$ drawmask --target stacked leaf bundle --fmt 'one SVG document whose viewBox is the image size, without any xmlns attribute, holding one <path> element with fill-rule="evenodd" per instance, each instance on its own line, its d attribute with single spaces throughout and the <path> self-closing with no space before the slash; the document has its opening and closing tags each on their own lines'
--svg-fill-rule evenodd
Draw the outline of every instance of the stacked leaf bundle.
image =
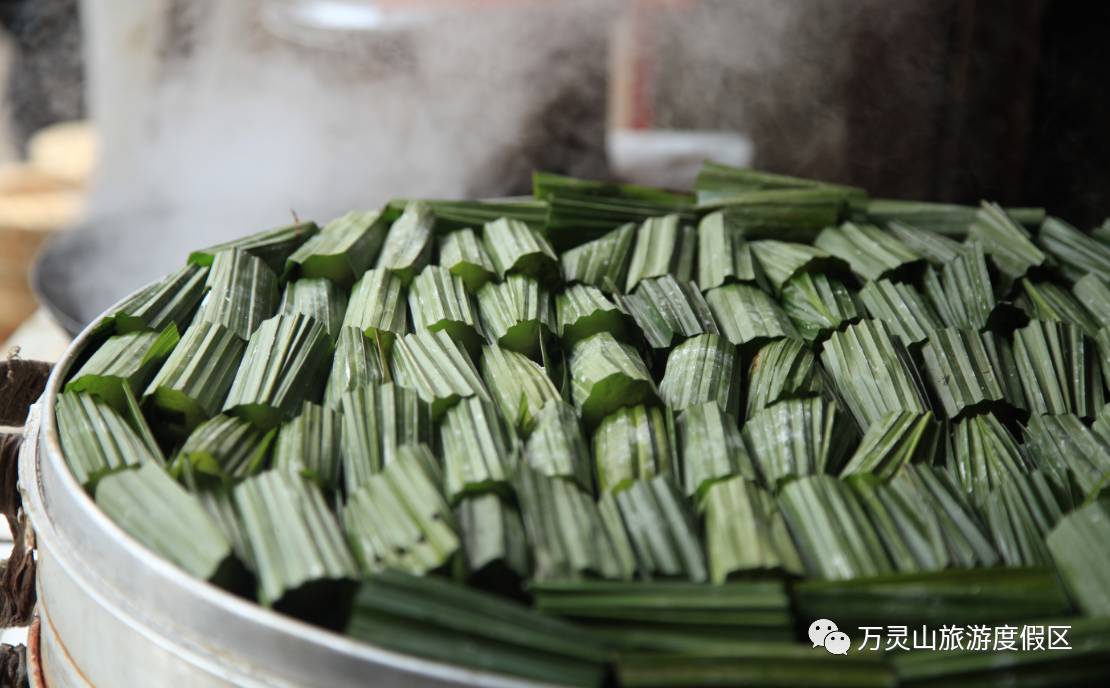
<svg viewBox="0 0 1110 688">
<path fill-rule="evenodd" d="M 707 164 L 693 194 L 536 174 L 534 200 L 500 202 L 404 201 L 375 212 L 352 212 L 322 227 L 302 222 L 196 252 L 184 268 L 134 296 L 98 325 L 56 408 L 63 446 L 75 476 L 127 533 L 187 571 L 274 608 L 403 652 L 546 681 L 590 685 L 613 679 L 627 685 L 875 685 L 1011 681 L 1018 671 L 1052 672 L 1058 662 L 1039 654 L 950 653 L 934 665 L 853 650 L 848 661 L 796 643 L 812 618 L 848 624 L 944 624 L 1072 618 L 1089 661 L 1068 673 L 1081 685 L 1105 674 L 1110 606 L 1110 504 L 1098 498 L 1110 472 L 1110 241 L 1104 231 L 1088 235 L 1040 211 L 877 200 L 859 189 Z"/>
</svg>

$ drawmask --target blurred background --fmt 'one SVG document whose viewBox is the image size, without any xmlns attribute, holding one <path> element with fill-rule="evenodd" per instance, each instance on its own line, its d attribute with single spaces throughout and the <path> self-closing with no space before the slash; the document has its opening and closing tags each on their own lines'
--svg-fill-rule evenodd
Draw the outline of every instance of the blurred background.
<svg viewBox="0 0 1110 688">
<path fill-rule="evenodd" d="M 689 184 L 702 158 L 865 186 L 876 196 L 1042 206 L 1084 228 L 1109 215 L 1110 96 L 1105 88 L 1110 4 L 1031 0 L 356 0 L 0 0 L 0 340 L 28 346 L 46 332 L 77 329 L 121 296 L 179 265 L 188 249 L 286 222 L 294 214 L 323 221 L 348 209 L 374 207 L 394 196 L 487 197 L 529 193 L 532 169 L 677 186 Z M 50 317 L 39 311 L 27 278 L 43 244 L 33 281 Z"/>
</svg>

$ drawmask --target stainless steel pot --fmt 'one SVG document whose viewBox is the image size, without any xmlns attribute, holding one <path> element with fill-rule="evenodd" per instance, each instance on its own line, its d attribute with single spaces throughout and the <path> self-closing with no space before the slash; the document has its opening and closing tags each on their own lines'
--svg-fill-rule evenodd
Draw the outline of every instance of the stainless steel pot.
<svg viewBox="0 0 1110 688">
<path fill-rule="evenodd" d="M 305 686 L 337 687 L 358 686 L 535 686 L 539 684 L 410 657 L 353 640 L 276 613 L 192 577 L 146 549 L 106 517 L 74 479 L 63 456 L 53 410 L 67 372 L 89 340 L 91 325 L 78 336 L 52 372 L 45 394 L 32 411 L 20 457 L 20 484 L 24 503 L 36 536 L 41 663 L 48 688 L 82 688 L 260 686 L 276 687 Z"/>
</svg>

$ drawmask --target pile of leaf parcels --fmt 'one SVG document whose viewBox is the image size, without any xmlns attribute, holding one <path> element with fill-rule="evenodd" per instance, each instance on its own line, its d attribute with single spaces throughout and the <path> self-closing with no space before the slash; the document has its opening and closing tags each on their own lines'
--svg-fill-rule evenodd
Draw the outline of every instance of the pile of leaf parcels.
<svg viewBox="0 0 1110 688">
<path fill-rule="evenodd" d="M 183 268 L 137 294 L 100 322 L 58 401 L 57 418 L 68 465 L 105 513 L 142 544 L 192 574 L 274 609 L 407 654 L 507 674 L 572 685 L 1089 685 L 1110 675 L 1110 501 L 1098 498 L 1110 468 L 1110 224 L 1086 233 L 1040 210 L 870 199 L 864 190 L 707 163 L 692 194 L 536 174 L 534 199 L 492 202 L 396 201 L 379 211 L 352 212 L 321 227 L 301 222 L 193 253 Z M 816 618 L 830 618 L 851 634 L 857 625 L 1067 624 L 1071 651 L 857 651 L 836 658 L 805 640 L 805 628 Z"/>
</svg>

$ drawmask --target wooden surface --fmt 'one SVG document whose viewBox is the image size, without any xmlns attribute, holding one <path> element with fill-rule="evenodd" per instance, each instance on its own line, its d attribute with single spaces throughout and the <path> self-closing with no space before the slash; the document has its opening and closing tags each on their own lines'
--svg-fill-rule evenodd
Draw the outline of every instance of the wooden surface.
<svg viewBox="0 0 1110 688">
<path fill-rule="evenodd" d="M 39 360 L 53 363 L 60 359 L 70 342 L 70 338 L 66 332 L 54 322 L 44 310 L 37 309 L 25 320 L 15 330 L 0 346 L 0 357 L 6 357 L 10 351 L 17 348 L 20 357 L 27 360 Z"/>
<path fill-rule="evenodd" d="M 29 273 L 39 250 L 52 234 L 75 223 L 83 210 L 86 182 L 93 164 L 95 145 L 93 133 L 86 123 L 74 122 L 49 126 L 34 135 L 28 145 L 29 158 L 25 161 L 0 164 L 0 254 L 0 341 L 7 339 L 18 325 L 34 313 L 37 307 L 29 285 Z"/>
<path fill-rule="evenodd" d="M 0 229 L 0 246 L 4 247 L 0 254 L 0 341 L 9 337 L 19 324 L 35 312 L 36 304 L 28 283 L 28 273 L 38 249 L 48 235 L 42 232 L 30 232 L 19 230 Z"/>
</svg>

